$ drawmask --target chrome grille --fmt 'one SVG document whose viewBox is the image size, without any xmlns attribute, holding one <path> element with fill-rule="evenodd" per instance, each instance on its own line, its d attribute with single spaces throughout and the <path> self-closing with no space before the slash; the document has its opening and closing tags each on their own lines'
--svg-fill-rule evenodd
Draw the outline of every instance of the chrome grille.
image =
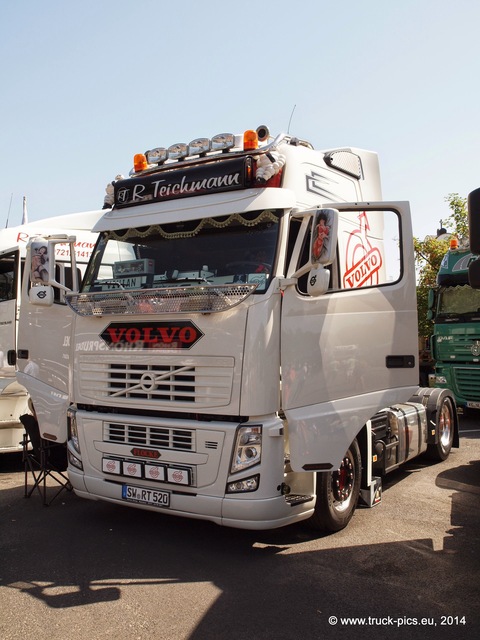
<svg viewBox="0 0 480 640">
<path fill-rule="evenodd" d="M 150 365 L 147 369 L 144 365 L 124 364 L 111 364 L 109 373 L 110 377 L 108 393 L 109 397 L 117 397 L 151 399 L 170 402 L 174 401 L 195 402 L 195 367 L 188 366 L 182 367 L 176 367 L 157 365 Z"/>
<path fill-rule="evenodd" d="M 454 384 L 458 390 L 458 395 L 463 398 L 473 401 L 480 401 L 480 371 L 472 367 L 470 368 L 454 367 Z"/>
<path fill-rule="evenodd" d="M 472 348 L 476 343 L 480 341 L 480 332 L 471 330 L 470 327 L 468 332 L 455 333 L 446 340 L 447 336 L 438 336 L 436 342 L 437 360 L 442 361 L 449 362 L 454 355 L 457 362 L 468 363 L 472 361 Z M 455 329 L 454 324 L 450 328 Z"/>
<path fill-rule="evenodd" d="M 187 451 L 195 451 L 195 446 L 194 431 L 183 429 L 179 429 L 164 427 L 118 423 L 104 423 L 104 441 L 115 443 L 149 447 L 155 447 L 165 449 Z"/>
<path fill-rule="evenodd" d="M 233 357 L 184 359 L 171 357 L 157 358 L 154 364 L 141 359 L 122 360 L 111 362 L 109 356 L 99 356 L 95 357 L 83 355 L 78 358 L 80 389 L 81 394 L 84 398 L 119 406 L 134 404 L 152 408 L 173 407 L 193 409 L 198 410 L 208 408 L 227 406 L 231 401 L 234 367 Z"/>
</svg>

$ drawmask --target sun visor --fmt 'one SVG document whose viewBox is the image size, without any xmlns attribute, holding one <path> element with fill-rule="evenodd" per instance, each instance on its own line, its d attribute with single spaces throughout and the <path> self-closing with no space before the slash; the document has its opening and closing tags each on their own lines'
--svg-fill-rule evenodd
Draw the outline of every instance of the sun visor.
<svg viewBox="0 0 480 640">
<path fill-rule="evenodd" d="M 290 209 L 296 206 L 296 201 L 294 192 L 288 189 L 274 188 L 250 188 L 242 191 L 199 196 L 163 202 L 157 202 L 118 209 L 114 208 L 106 212 L 93 229 L 94 232 L 149 226 L 153 224 L 165 224 L 181 220 L 185 221 L 264 209 Z"/>
</svg>

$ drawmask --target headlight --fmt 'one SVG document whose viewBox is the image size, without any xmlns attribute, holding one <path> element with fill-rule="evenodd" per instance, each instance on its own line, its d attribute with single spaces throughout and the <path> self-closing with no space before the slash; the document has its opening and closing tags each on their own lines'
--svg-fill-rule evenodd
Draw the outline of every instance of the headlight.
<svg viewBox="0 0 480 640">
<path fill-rule="evenodd" d="M 234 447 L 233 458 L 231 466 L 231 473 L 236 473 L 252 466 L 259 464 L 261 460 L 262 440 L 262 426 L 253 425 L 239 427 L 237 433 Z"/>
<path fill-rule="evenodd" d="M 78 434 L 77 422 L 76 417 L 76 409 L 70 407 L 67 411 L 68 436 L 74 448 L 79 454 L 81 453 L 80 448 Z"/>
<path fill-rule="evenodd" d="M 447 384 L 447 380 L 445 376 L 436 376 L 435 379 L 435 383 L 438 384 Z"/>
</svg>

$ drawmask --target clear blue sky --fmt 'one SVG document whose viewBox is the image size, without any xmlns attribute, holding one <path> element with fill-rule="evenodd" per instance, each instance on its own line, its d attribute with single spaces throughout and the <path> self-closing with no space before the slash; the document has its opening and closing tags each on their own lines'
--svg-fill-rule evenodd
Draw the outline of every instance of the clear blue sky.
<svg viewBox="0 0 480 640">
<path fill-rule="evenodd" d="M 102 207 L 105 185 L 119 173 L 128 174 L 134 153 L 225 131 L 239 132 L 266 123 L 273 134 L 286 131 L 295 106 L 289 132 L 325 149 L 340 146 L 358 146 L 379 152 L 384 199 L 411 201 L 415 235 L 421 238 L 436 231 L 439 221 L 450 214 L 444 197 L 455 191 L 463 196 L 480 185 L 479 69 L 480 59 L 480 3 L 476 0 L 274 0 L 231 2 L 227 0 L 128 0 L 0 0 L 0 226 L 4 227 L 10 207 L 9 227 L 21 223 L 23 195 L 27 196 L 29 220 Z"/>
</svg>

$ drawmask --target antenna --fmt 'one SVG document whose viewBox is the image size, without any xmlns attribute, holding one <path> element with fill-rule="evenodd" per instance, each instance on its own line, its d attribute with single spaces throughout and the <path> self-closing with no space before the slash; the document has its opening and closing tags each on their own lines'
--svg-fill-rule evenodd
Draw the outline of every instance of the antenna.
<svg viewBox="0 0 480 640">
<path fill-rule="evenodd" d="M 11 195 L 10 202 L 7 217 L 5 228 L 9 227 L 8 226 L 10 213 L 12 203 L 13 195 L 13 191 Z"/>
<path fill-rule="evenodd" d="M 290 126 L 292 119 L 296 106 L 295 104 L 294 106 L 291 113 L 289 121 L 287 130 L 287 134 L 289 134 L 290 130 Z"/>
<path fill-rule="evenodd" d="M 23 209 L 22 224 L 26 224 L 28 222 L 27 205 L 27 200 L 26 196 L 23 196 Z"/>
</svg>

